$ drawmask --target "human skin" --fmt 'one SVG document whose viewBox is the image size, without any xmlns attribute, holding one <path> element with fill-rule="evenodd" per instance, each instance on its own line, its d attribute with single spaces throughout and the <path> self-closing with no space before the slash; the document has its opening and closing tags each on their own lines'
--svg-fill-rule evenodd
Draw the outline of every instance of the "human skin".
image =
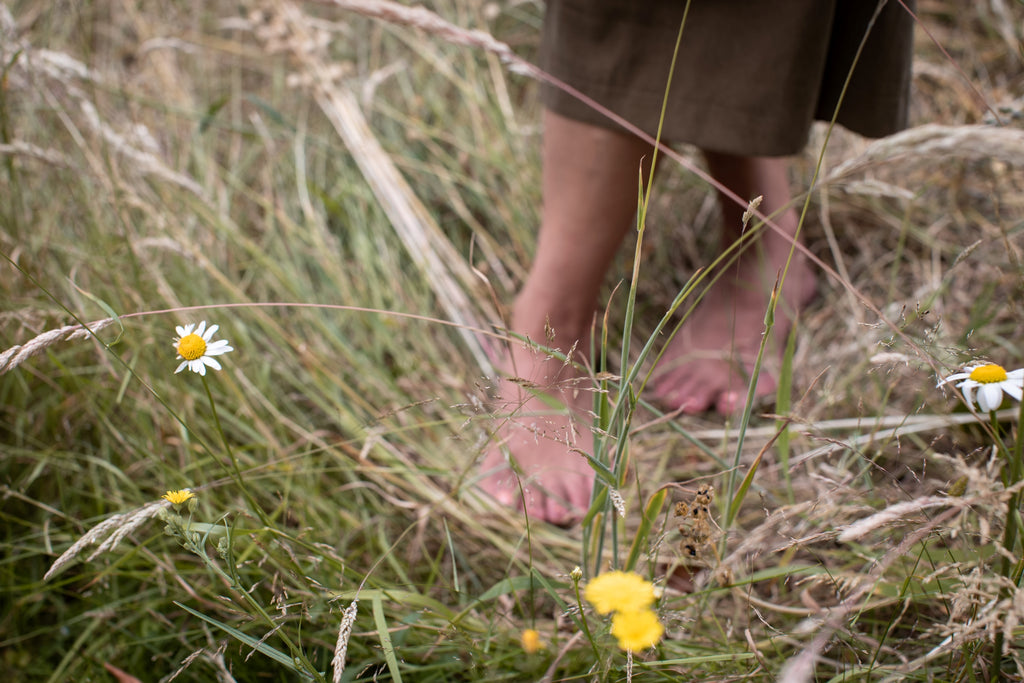
<svg viewBox="0 0 1024 683">
<path fill-rule="evenodd" d="M 544 199 L 537 249 L 527 278 L 513 305 L 510 330 L 548 348 L 556 349 L 586 367 L 591 322 L 606 273 L 633 222 L 637 204 L 638 171 L 646 178 L 652 146 L 629 133 L 579 122 L 546 110 L 544 118 L 542 190 Z M 762 230 L 712 287 L 662 355 L 649 388 L 650 397 L 667 410 L 694 414 L 712 409 L 728 415 L 742 408 L 749 377 L 760 342 L 770 290 L 786 263 L 797 231 L 797 215 L 789 206 L 790 192 L 785 159 L 735 156 L 704 151 L 710 175 L 741 198 L 763 197 L 761 212 L 774 217 L 778 231 Z M 557 525 L 576 521 L 589 502 L 594 474 L 584 453 L 593 454 L 594 440 L 590 429 L 591 385 L 582 369 L 531 346 L 512 342 L 502 367 L 510 379 L 501 383 L 496 409 L 499 416 L 494 443 L 484 457 L 481 487 L 500 502 Z M 776 310 L 775 336 L 785 338 L 792 324 L 792 314 L 814 294 L 815 277 L 802 255 L 792 259 L 780 295 L 785 304 Z M 720 194 L 723 248 L 740 238 L 743 227 L 742 214 L 746 208 Z M 775 392 L 775 379 L 768 373 L 759 377 L 755 395 L 766 396 Z"/>
</svg>

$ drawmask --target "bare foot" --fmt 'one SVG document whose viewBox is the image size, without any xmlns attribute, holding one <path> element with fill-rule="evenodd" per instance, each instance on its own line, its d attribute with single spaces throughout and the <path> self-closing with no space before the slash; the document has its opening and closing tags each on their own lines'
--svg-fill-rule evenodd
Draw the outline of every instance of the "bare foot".
<svg viewBox="0 0 1024 683">
<path fill-rule="evenodd" d="M 769 272 L 774 265 L 781 269 L 782 264 L 770 259 L 760 267 L 737 267 L 718 281 L 673 339 L 654 372 L 651 389 L 655 401 L 667 409 L 693 414 L 713 409 L 725 416 L 744 408 L 747 391 L 764 330 L 764 320 L 770 293 L 777 271 Z M 803 257 L 794 256 L 776 310 L 772 339 L 766 352 L 766 360 L 781 359 L 785 339 L 791 330 L 794 313 L 813 297 L 817 280 Z M 754 394 L 759 398 L 773 395 L 777 387 L 775 377 L 762 366 Z"/>
<path fill-rule="evenodd" d="M 570 525 L 581 518 L 589 504 L 594 474 L 585 455 L 592 454 L 594 443 L 590 422 L 592 395 L 587 377 L 572 366 L 535 350 L 517 344 L 512 353 L 513 376 L 503 380 L 496 411 L 499 421 L 495 434 L 496 441 L 486 455 L 482 465 L 484 477 L 480 483 L 481 488 L 501 503 L 526 512 L 530 517 L 561 525 Z"/>
</svg>

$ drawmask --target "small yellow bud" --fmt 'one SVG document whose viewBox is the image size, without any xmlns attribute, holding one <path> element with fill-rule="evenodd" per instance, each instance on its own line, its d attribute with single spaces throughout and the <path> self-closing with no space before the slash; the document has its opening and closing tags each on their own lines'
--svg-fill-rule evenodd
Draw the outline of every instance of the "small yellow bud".
<svg viewBox="0 0 1024 683">
<path fill-rule="evenodd" d="M 528 654 L 534 654 L 544 648 L 539 632 L 534 629 L 524 629 L 521 634 L 521 642 L 523 650 Z"/>
</svg>

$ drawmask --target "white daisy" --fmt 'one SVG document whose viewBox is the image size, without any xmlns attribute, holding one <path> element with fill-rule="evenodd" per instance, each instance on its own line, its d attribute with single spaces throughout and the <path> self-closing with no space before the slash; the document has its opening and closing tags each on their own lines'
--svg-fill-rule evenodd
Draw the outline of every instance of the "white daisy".
<svg viewBox="0 0 1024 683">
<path fill-rule="evenodd" d="M 1024 368 L 1008 372 L 1001 366 L 994 364 L 983 364 L 965 367 L 961 372 L 952 375 L 940 381 L 939 386 L 961 380 L 956 386 L 960 388 L 969 407 L 973 410 L 974 393 L 977 389 L 977 406 L 983 412 L 990 412 L 999 408 L 1003 400 L 1004 393 L 1020 402 L 1024 393 Z"/>
<path fill-rule="evenodd" d="M 175 375 L 186 368 L 205 377 L 207 366 L 215 370 L 221 370 L 222 366 L 214 357 L 234 350 L 225 339 L 211 342 L 212 335 L 218 330 L 219 325 L 212 325 L 206 330 L 206 321 L 201 321 L 197 327 L 193 324 L 175 327 L 179 337 L 174 340 L 175 349 L 178 354 L 176 359 L 184 359 L 175 371 Z"/>
</svg>

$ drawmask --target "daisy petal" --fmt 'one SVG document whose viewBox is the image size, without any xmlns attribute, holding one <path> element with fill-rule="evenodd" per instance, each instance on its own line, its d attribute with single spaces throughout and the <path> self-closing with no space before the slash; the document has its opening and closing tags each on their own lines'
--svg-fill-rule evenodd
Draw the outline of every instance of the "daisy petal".
<svg viewBox="0 0 1024 683">
<path fill-rule="evenodd" d="M 989 412 L 998 409 L 1002 402 L 1003 390 L 999 383 L 981 384 L 978 393 L 977 401 L 980 409 L 985 412 Z"/>
<path fill-rule="evenodd" d="M 958 385 L 961 389 L 965 400 L 970 410 L 974 411 L 974 404 L 973 391 L 977 383 L 967 381 Z"/>
<path fill-rule="evenodd" d="M 210 356 L 220 355 L 234 350 L 233 349 L 226 340 L 219 340 L 212 343 L 207 347 L 205 355 Z"/>
<path fill-rule="evenodd" d="M 955 381 L 969 377 L 969 372 L 961 372 L 949 376 L 945 378 L 940 380 L 937 385 L 938 386 L 955 382 Z"/>
</svg>

